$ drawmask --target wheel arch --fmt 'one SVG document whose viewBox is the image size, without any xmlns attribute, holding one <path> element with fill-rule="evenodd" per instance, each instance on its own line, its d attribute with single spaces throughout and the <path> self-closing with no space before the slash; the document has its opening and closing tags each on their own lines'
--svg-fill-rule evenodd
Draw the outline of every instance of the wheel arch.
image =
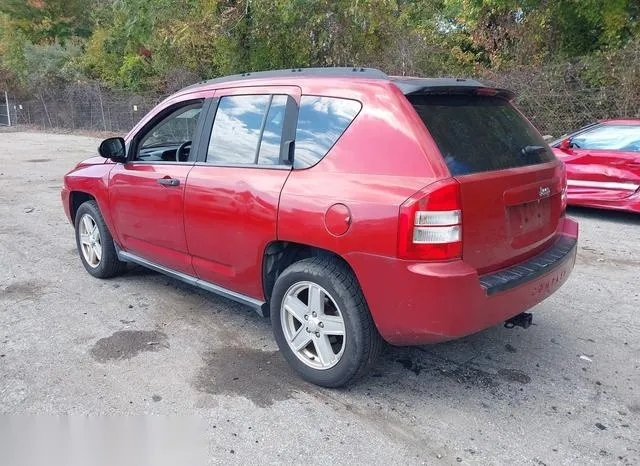
<svg viewBox="0 0 640 466">
<path fill-rule="evenodd" d="M 349 263 L 340 255 L 330 250 L 306 244 L 287 241 L 276 240 L 269 243 L 265 248 L 263 253 L 262 268 L 262 283 L 264 295 L 267 302 L 269 302 L 272 294 L 273 288 L 278 277 L 288 266 L 303 259 L 311 257 L 325 257 L 338 260 L 344 264 L 355 276 L 355 272 Z"/>
<path fill-rule="evenodd" d="M 71 217 L 72 223 L 75 223 L 75 219 L 78 208 L 85 202 L 93 200 L 97 202 L 96 197 L 91 194 L 87 192 L 81 191 L 71 191 L 69 195 L 69 210 Z"/>
<path fill-rule="evenodd" d="M 101 214 L 110 233 L 115 241 L 118 242 L 117 230 L 116 229 L 109 211 L 108 198 L 108 193 L 106 189 L 102 189 L 99 185 L 97 189 L 84 189 L 80 186 L 81 189 L 70 189 L 69 196 L 69 211 L 71 222 L 75 226 L 75 219 L 78 209 L 84 202 L 91 201 L 95 201 L 97 204 Z"/>
</svg>

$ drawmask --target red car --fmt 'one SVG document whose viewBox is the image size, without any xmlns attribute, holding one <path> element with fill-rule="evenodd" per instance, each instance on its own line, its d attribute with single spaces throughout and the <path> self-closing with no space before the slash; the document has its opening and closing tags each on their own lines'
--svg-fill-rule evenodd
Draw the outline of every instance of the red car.
<svg viewBox="0 0 640 466">
<path fill-rule="evenodd" d="M 566 164 L 568 176 L 568 204 L 575 205 L 628 211 L 640 213 L 640 120 L 608 120 L 587 126 L 552 144 L 555 155 Z"/>
<path fill-rule="evenodd" d="M 66 175 L 62 196 L 64 208 L 75 229 L 81 260 L 89 274 L 103 279 L 124 272 L 126 262 L 136 263 L 246 304 L 271 317 L 275 338 L 286 359 L 304 379 L 328 387 L 341 386 L 365 373 L 380 352 L 384 340 L 395 345 L 416 345 L 458 338 L 506 321 L 526 327 L 531 317 L 523 312 L 555 292 L 567 279 L 575 261 L 578 225 L 565 216 L 565 171 L 539 134 L 511 104 L 512 93 L 463 79 L 394 78 L 374 69 L 331 68 L 253 73 L 213 80 L 186 88 L 162 102 L 124 138 L 106 139 L 99 148 L 101 156 L 84 161 Z"/>
</svg>

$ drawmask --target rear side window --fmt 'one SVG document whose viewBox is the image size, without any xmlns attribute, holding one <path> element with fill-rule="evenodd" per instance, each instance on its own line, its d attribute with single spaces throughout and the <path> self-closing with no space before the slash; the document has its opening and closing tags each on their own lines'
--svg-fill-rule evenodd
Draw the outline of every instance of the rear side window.
<svg viewBox="0 0 640 466">
<path fill-rule="evenodd" d="M 296 168 L 307 168 L 314 165 L 323 158 L 340 137 L 362 108 L 360 102 L 353 100 L 332 97 L 302 96 L 300 104 L 297 128 L 296 132 L 294 166 Z"/>
<path fill-rule="evenodd" d="M 409 99 L 437 144 L 440 151 L 452 175 L 458 175 L 506 169 L 538 164 L 554 160 L 554 156 L 546 143 L 527 121 L 516 111 L 508 101 L 498 97 L 459 95 L 426 95 L 424 96 L 410 96 Z"/>
</svg>

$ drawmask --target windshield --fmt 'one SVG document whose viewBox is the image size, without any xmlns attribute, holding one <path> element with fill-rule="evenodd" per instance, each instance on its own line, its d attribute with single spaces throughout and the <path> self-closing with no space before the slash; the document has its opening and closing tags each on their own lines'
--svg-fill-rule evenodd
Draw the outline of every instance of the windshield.
<svg viewBox="0 0 640 466">
<path fill-rule="evenodd" d="M 504 99 L 497 97 L 462 95 L 424 95 L 422 96 L 410 96 L 409 99 L 437 144 L 452 175 L 457 175 L 506 169 L 548 162 L 554 160 L 554 156 L 547 144 L 532 126 Z"/>
<path fill-rule="evenodd" d="M 617 150 L 624 151 L 640 151 L 640 125 L 602 125 L 575 136 L 571 140 L 571 146 L 575 148 L 582 149 Z"/>
</svg>

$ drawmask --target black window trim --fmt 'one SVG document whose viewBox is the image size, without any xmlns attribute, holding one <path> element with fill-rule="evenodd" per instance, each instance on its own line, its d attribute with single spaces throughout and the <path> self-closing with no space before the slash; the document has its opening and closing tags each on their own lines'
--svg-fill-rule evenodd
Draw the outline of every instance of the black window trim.
<svg viewBox="0 0 640 466">
<path fill-rule="evenodd" d="M 211 104 L 211 98 L 196 98 L 194 99 L 188 99 L 177 102 L 165 108 L 156 115 L 139 130 L 131 140 L 127 153 L 127 164 L 144 165 L 185 165 L 190 166 L 195 164 L 199 156 L 201 150 L 203 125 L 207 113 Z M 197 155 L 190 160 L 185 162 L 163 161 L 150 161 L 134 160 L 140 139 L 146 135 L 148 131 L 174 112 L 179 109 L 199 102 L 202 102 L 202 108 L 198 118 L 190 151 L 191 154 L 195 153 Z"/>
<path fill-rule="evenodd" d="M 267 121 L 268 115 L 270 111 L 273 100 L 274 95 L 270 93 L 267 105 L 266 105 L 261 124 L 259 136 L 254 157 L 254 164 L 258 165 L 258 160 L 263 136 Z M 279 145 L 282 147 L 282 138 Z"/>
<path fill-rule="evenodd" d="M 204 162 L 199 162 L 195 162 L 195 166 L 209 167 L 226 168 L 243 168 L 262 169 L 285 170 L 289 171 L 292 169 L 291 165 L 279 164 L 261 164 L 263 165 L 253 163 L 235 164 L 215 164 Z"/>
<path fill-rule="evenodd" d="M 293 94 L 275 91 L 270 93 L 266 88 L 264 92 L 251 92 L 244 94 L 231 94 L 212 98 L 206 114 L 202 121 L 202 131 L 200 135 L 200 145 L 194 165 L 201 166 L 228 168 L 264 168 L 269 169 L 292 170 L 293 166 L 293 159 L 288 155 L 295 142 L 295 132 L 297 125 L 299 107 Z M 245 164 L 217 163 L 207 162 L 207 153 L 220 100 L 225 97 L 250 96 L 269 95 L 269 100 L 261 126 L 261 130 L 253 164 Z M 280 144 L 280 164 L 259 164 L 259 153 L 262 142 L 262 138 L 271 104 L 275 95 L 283 95 L 287 97 L 282 136 Z"/>
</svg>

